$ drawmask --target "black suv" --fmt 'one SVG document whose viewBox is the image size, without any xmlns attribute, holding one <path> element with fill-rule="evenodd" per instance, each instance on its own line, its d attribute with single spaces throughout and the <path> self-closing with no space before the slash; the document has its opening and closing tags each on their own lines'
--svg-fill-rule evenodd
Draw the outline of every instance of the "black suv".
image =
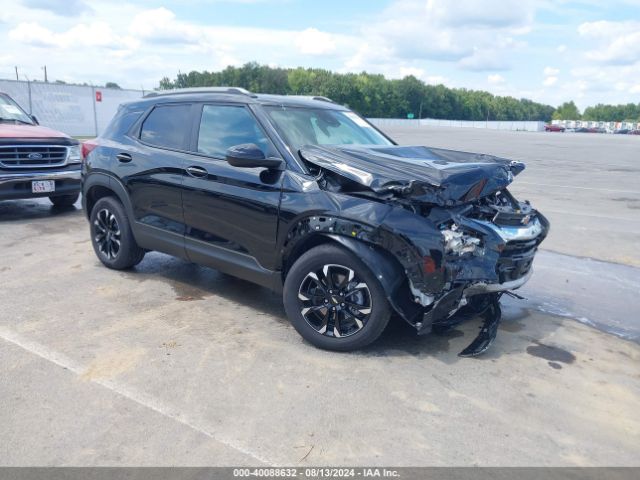
<svg viewBox="0 0 640 480">
<path fill-rule="evenodd" d="M 348 351 L 365 346 L 379 337 L 393 313 L 404 319 L 420 333 L 446 329 L 465 318 L 479 315 L 485 319 L 480 335 L 460 355 L 476 355 L 487 349 L 496 333 L 500 317 L 499 296 L 522 285 L 531 277 L 533 256 L 548 230 L 548 221 L 528 204 L 517 201 L 505 188 L 525 165 L 492 156 L 423 147 L 400 146 L 357 114 L 323 97 L 257 95 L 238 88 L 207 88 L 154 93 L 138 101 L 122 105 L 103 136 L 85 145 L 83 168 L 83 205 L 90 222 L 91 239 L 97 256 L 108 268 L 127 269 L 139 263 L 150 249 L 199 263 L 283 293 L 285 312 L 298 332 L 316 347 Z"/>
</svg>

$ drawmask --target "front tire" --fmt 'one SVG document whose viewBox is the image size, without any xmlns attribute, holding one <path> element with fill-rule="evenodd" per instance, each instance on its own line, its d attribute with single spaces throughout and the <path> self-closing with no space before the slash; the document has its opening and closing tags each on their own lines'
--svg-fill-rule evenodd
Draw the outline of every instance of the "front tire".
<svg viewBox="0 0 640 480">
<path fill-rule="evenodd" d="M 54 206 L 63 207 L 68 207 L 72 206 L 76 203 L 79 198 L 79 193 L 77 194 L 50 196 L 49 199 Z"/>
<path fill-rule="evenodd" d="M 120 270 L 131 268 L 141 262 L 146 252 L 137 245 L 133 236 L 127 215 L 122 204 L 115 197 L 104 197 L 97 201 L 91 212 L 90 219 L 90 230 L 92 245 L 97 256 L 102 263 L 109 268 Z"/>
<path fill-rule="evenodd" d="M 290 269 L 285 280 L 283 296 L 286 313 L 294 327 L 302 337 L 319 348 L 338 351 L 349 351 L 361 348 L 375 341 L 383 331 L 389 320 L 391 312 L 384 290 L 375 276 L 365 264 L 348 251 L 335 245 L 328 244 L 313 248 L 300 257 Z"/>
</svg>

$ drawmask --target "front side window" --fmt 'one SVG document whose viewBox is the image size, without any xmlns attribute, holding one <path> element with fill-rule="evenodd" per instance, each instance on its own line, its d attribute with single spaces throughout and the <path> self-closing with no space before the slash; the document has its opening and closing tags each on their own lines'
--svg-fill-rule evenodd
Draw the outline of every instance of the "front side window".
<svg viewBox="0 0 640 480">
<path fill-rule="evenodd" d="M 368 123 L 353 112 L 337 110 L 276 106 L 265 108 L 277 129 L 285 138 L 291 147 L 296 151 L 305 145 L 392 145 L 392 143 Z"/>
<path fill-rule="evenodd" d="M 266 157 L 275 155 L 275 150 L 251 113 L 244 106 L 214 105 L 204 105 L 203 107 L 198 139 L 197 151 L 213 157 L 224 158 L 228 149 L 237 145 L 251 143 L 256 145 L 264 152 Z"/>
<path fill-rule="evenodd" d="M 185 145 L 185 135 L 189 126 L 191 105 L 182 104 L 178 105 L 162 105 L 155 107 L 143 123 L 140 134 L 140 139 L 144 142 L 154 146 L 175 149 L 184 149 Z"/>
<path fill-rule="evenodd" d="M 18 104 L 13 101 L 10 97 L 0 94 L 0 122 L 15 122 L 29 124 L 33 123 L 32 119 L 20 108 Z"/>
</svg>

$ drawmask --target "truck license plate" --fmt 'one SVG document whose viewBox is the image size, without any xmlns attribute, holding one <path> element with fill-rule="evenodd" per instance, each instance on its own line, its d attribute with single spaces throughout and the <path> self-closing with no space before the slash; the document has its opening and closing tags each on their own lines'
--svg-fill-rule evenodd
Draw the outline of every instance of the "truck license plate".
<svg viewBox="0 0 640 480">
<path fill-rule="evenodd" d="M 47 180 L 43 181 L 32 181 L 32 193 L 40 193 L 55 192 L 55 181 L 51 180 Z"/>
</svg>

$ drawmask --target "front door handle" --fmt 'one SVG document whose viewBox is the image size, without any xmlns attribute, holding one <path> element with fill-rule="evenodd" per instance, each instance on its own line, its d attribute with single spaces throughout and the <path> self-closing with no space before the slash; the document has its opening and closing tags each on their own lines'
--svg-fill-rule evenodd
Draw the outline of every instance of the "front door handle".
<svg viewBox="0 0 640 480">
<path fill-rule="evenodd" d="M 132 161 L 132 158 L 130 154 L 124 153 L 120 153 L 116 155 L 117 160 L 122 163 L 127 163 Z"/>
<path fill-rule="evenodd" d="M 194 177 L 199 178 L 203 178 L 208 176 L 208 174 L 207 170 L 201 167 L 195 166 L 191 166 L 186 168 L 187 173 L 191 176 Z"/>
</svg>

